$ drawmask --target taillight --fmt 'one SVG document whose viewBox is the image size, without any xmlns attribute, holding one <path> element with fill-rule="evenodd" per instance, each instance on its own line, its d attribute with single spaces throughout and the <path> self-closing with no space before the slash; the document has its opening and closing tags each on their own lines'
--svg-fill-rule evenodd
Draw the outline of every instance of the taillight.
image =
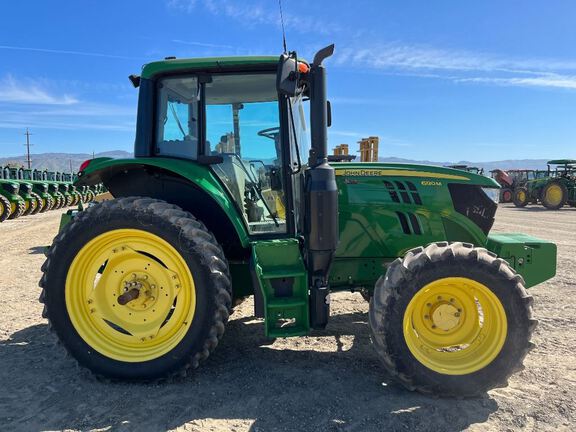
<svg viewBox="0 0 576 432">
<path fill-rule="evenodd" d="M 85 161 L 80 165 L 79 169 L 79 173 L 80 172 L 87 168 L 89 165 L 91 161 L 91 159 Z"/>
</svg>

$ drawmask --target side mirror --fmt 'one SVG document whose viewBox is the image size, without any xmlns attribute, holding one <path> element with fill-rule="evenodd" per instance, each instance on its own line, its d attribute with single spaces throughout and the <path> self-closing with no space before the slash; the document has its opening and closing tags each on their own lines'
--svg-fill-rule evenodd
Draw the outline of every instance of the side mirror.
<svg viewBox="0 0 576 432">
<path fill-rule="evenodd" d="M 330 127 L 332 124 L 332 116 L 331 105 L 330 101 L 326 101 L 327 109 L 327 127 Z"/>
<path fill-rule="evenodd" d="M 280 56 L 277 74 L 277 88 L 278 92 L 287 96 L 292 97 L 297 94 L 299 77 L 297 60 L 295 51 L 290 53 L 284 53 Z"/>
</svg>

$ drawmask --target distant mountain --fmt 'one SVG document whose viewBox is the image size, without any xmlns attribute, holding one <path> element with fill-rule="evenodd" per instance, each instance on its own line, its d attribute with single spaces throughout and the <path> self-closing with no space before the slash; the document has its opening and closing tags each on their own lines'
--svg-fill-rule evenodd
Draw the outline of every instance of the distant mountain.
<svg viewBox="0 0 576 432">
<path fill-rule="evenodd" d="M 423 160 L 414 160 L 391 157 L 379 158 L 379 161 L 384 162 L 404 163 L 421 164 L 441 166 L 454 165 L 461 165 L 474 166 L 480 168 L 484 168 L 484 171 L 487 173 L 494 169 L 501 169 L 505 170 L 514 169 L 546 169 L 548 159 L 533 159 L 511 160 L 507 160 L 484 162 L 463 161 L 451 162 L 446 161 L 442 162 Z"/>
<path fill-rule="evenodd" d="M 415 160 L 392 157 L 378 158 L 382 162 L 410 163 L 442 166 L 459 164 L 484 168 L 486 173 L 493 169 L 545 169 L 547 160 L 543 159 L 508 160 L 485 162 L 462 161 L 452 162 L 446 161 L 442 162 L 423 160 Z M 40 154 L 31 154 L 32 168 L 69 172 L 71 164 L 73 172 L 77 171 L 81 163 L 88 159 L 92 158 L 92 154 L 84 153 L 73 154 L 67 153 L 44 153 Z M 95 157 L 130 158 L 134 156 L 132 153 L 118 150 L 114 150 L 95 154 Z M 24 166 L 25 156 L 21 156 L 0 158 L 0 166 L 12 163 Z"/>
<path fill-rule="evenodd" d="M 83 153 L 74 154 L 68 153 L 44 153 L 40 154 L 31 154 L 32 168 L 39 169 L 47 169 L 50 171 L 58 171 L 69 172 L 71 166 L 73 173 L 77 171 L 82 162 L 93 157 L 93 154 Z M 125 151 L 115 150 L 95 154 L 94 157 L 129 158 L 133 157 L 133 154 Z M 21 156 L 0 158 L 0 166 L 10 164 L 14 164 L 24 166 L 26 157 L 23 155 Z"/>
</svg>

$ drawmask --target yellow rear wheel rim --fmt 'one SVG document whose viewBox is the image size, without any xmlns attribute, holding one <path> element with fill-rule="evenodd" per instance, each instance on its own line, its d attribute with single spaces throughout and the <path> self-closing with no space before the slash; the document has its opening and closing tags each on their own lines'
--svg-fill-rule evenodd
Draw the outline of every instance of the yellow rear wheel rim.
<svg viewBox="0 0 576 432">
<path fill-rule="evenodd" d="M 460 277 L 451 277 L 437 280 L 420 289 L 409 303 L 404 315 L 403 324 L 403 332 L 406 343 L 410 351 L 421 364 L 436 372 L 449 375 L 460 375 L 469 374 L 483 369 L 493 361 L 502 349 L 507 335 L 507 319 L 503 306 L 495 294 L 486 286 L 474 280 Z"/>
<path fill-rule="evenodd" d="M 4 214 L 5 210 L 5 208 L 4 204 L 0 199 L 0 216 Z"/>
<path fill-rule="evenodd" d="M 11 214 L 14 214 L 16 212 L 17 208 L 17 204 L 13 202 L 12 201 L 10 206 Z"/>
<path fill-rule="evenodd" d="M 102 355 L 117 360 L 127 362 L 141 362 L 155 359 L 171 351 L 180 343 L 188 331 L 194 317 L 196 302 L 196 292 L 193 277 L 185 261 L 177 250 L 163 239 L 151 233 L 135 229 L 117 229 L 97 236 L 81 248 L 69 268 L 65 286 L 66 307 L 73 326 L 85 342 Z M 139 295 L 125 304 L 120 304 L 119 297 L 135 289 Z"/>
<path fill-rule="evenodd" d="M 562 202 L 563 194 L 562 188 L 558 185 L 557 184 L 553 184 L 546 189 L 545 196 L 547 202 L 552 205 L 558 205 Z"/>
</svg>

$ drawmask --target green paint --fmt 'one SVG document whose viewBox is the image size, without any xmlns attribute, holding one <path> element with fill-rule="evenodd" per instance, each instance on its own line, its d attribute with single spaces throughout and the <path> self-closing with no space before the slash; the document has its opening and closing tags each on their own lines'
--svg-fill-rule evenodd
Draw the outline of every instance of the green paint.
<svg viewBox="0 0 576 432">
<path fill-rule="evenodd" d="M 260 241 L 252 243 L 252 258 L 255 272 L 264 302 L 265 324 L 265 333 L 267 337 L 281 337 L 303 335 L 309 331 L 309 323 L 307 273 L 300 252 L 299 242 L 295 239 Z"/>
<path fill-rule="evenodd" d="M 556 272 L 556 261 L 557 249 L 555 244 L 521 233 L 510 233 L 502 234 L 489 234 L 486 246 L 488 249 L 507 261 L 524 279 L 528 288 L 543 282 L 555 276 Z"/>
<path fill-rule="evenodd" d="M 170 158 L 113 159 L 109 158 L 97 158 L 92 160 L 88 167 L 84 171 L 76 183 L 83 184 L 92 184 L 101 182 L 100 175 L 105 171 L 125 166 L 136 165 L 155 167 L 164 169 L 172 172 L 186 179 L 207 193 L 222 209 L 227 214 L 237 233 L 243 247 L 248 247 L 249 241 L 247 230 L 242 217 L 234 205 L 233 201 L 209 168 L 189 160 Z"/>
<path fill-rule="evenodd" d="M 142 72 L 142 78 L 150 79 L 159 74 L 169 73 L 188 72 L 202 70 L 224 68 L 248 68 L 251 66 L 264 66 L 268 65 L 274 68 L 278 63 L 279 56 L 266 56 L 244 57 L 241 56 L 237 57 L 200 58 L 190 59 L 173 59 L 154 62 L 149 63 L 144 66 Z"/>
</svg>

